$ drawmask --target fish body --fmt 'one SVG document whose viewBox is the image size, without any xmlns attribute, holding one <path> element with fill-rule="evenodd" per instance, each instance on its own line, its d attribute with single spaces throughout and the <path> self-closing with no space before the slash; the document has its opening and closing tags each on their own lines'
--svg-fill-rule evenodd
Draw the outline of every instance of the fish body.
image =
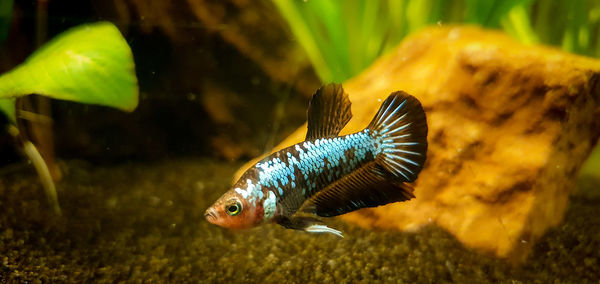
<svg viewBox="0 0 600 284">
<path fill-rule="evenodd" d="M 342 136 L 337 135 L 351 118 L 350 101 L 340 84 L 329 84 L 319 89 L 312 97 L 308 112 L 308 130 L 306 140 L 274 153 L 255 164 L 243 174 L 233 187 L 212 205 L 204 214 L 209 222 L 228 228 L 250 228 L 264 223 L 275 222 L 287 228 L 314 232 L 331 233 L 342 237 L 341 231 L 326 227 L 318 217 L 329 217 L 344 214 L 361 208 L 377 206 L 413 198 L 413 188 L 406 183 L 416 179 L 425 162 L 427 146 L 427 125 L 424 111 L 417 99 L 403 92 L 392 93 L 382 104 L 378 112 L 367 128 L 359 132 Z"/>
</svg>

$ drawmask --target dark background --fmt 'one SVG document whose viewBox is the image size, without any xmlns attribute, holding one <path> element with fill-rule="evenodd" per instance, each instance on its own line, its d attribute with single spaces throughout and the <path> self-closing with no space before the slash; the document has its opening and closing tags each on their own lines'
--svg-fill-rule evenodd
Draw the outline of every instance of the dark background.
<svg viewBox="0 0 600 284">
<path fill-rule="evenodd" d="M 140 90 L 140 104 L 134 112 L 126 113 L 111 108 L 52 100 L 52 115 L 56 156 L 60 159 L 81 159 L 96 163 L 117 163 L 128 160 L 155 160 L 183 156 L 199 156 L 233 160 L 250 158 L 260 154 L 279 141 L 304 121 L 308 98 L 319 83 L 308 62 L 292 40 L 286 26 L 267 1 L 225 1 L 214 3 L 193 1 L 170 4 L 166 1 L 77 1 L 51 1 L 47 1 L 47 40 L 75 25 L 109 20 L 118 26 L 132 49 Z M 0 71 L 5 72 L 20 63 L 35 50 L 36 22 L 38 14 L 36 1 L 15 1 L 8 37 L 0 48 Z M 3 130 L 0 134 L 0 166 L 23 161 L 10 135 Z"/>
</svg>

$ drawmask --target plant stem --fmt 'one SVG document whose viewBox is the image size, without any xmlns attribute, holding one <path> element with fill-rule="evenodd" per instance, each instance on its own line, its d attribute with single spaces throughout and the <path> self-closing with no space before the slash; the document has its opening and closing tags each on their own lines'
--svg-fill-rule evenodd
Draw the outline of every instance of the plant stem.
<svg viewBox="0 0 600 284">
<path fill-rule="evenodd" d="M 58 215 L 62 214 L 60 208 L 58 201 L 55 185 L 52 179 L 49 168 L 34 144 L 29 141 L 25 141 L 23 148 L 25 154 L 32 162 L 37 172 L 41 182 L 46 192 L 49 204 L 51 205 L 54 212 Z"/>
<path fill-rule="evenodd" d="M 61 211 L 54 182 L 50 173 L 50 171 L 45 161 L 34 144 L 27 140 L 23 139 L 18 129 L 13 125 L 9 125 L 9 132 L 20 145 L 23 152 L 32 163 L 39 177 L 46 194 L 49 203 L 56 215 L 61 215 Z"/>
</svg>

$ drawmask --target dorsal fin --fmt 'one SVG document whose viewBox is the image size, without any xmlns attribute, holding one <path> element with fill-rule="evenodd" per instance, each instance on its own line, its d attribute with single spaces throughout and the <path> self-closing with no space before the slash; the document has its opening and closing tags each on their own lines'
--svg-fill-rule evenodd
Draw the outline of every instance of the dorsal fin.
<svg viewBox="0 0 600 284">
<path fill-rule="evenodd" d="M 413 192 L 413 188 L 409 185 L 386 177 L 389 173 L 384 169 L 375 161 L 373 161 L 350 174 L 331 184 L 314 195 L 302 205 L 298 212 L 303 213 L 313 213 L 322 217 L 329 217 L 343 214 L 367 207 L 374 207 L 400 201 L 408 200 L 414 197 Z"/>
<path fill-rule="evenodd" d="M 312 140 L 324 137 L 335 137 L 348 122 L 352 118 L 350 100 L 340 84 L 333 83 L 320 87 L 313 96 L 310 102 L 307 114 L 308 120 L 308 128 L 306 140 Z"/>
</svg>

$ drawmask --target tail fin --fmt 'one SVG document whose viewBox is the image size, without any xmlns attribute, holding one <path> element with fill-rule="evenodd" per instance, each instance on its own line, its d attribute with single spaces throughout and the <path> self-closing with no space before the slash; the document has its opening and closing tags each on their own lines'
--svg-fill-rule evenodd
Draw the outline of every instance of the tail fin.
<svg viewBox="0 0 600 284">
<path fill-rule="evenodd" d="M 375 138 L 379 140 L 381 152 L 377 158 L 379 164 L 396 178 L 406 182 L 411 182 L 415 180 L 420 172 L 426 160 L 427 144 L 427 133 L 428 131 L 426 117 L 423 109 L 419 101 L 414 97 L 402 91 L 398 91 L 393 93 L 384 101 L 376 115 L 367 128 L 371 130 Z"/>
</svg>

